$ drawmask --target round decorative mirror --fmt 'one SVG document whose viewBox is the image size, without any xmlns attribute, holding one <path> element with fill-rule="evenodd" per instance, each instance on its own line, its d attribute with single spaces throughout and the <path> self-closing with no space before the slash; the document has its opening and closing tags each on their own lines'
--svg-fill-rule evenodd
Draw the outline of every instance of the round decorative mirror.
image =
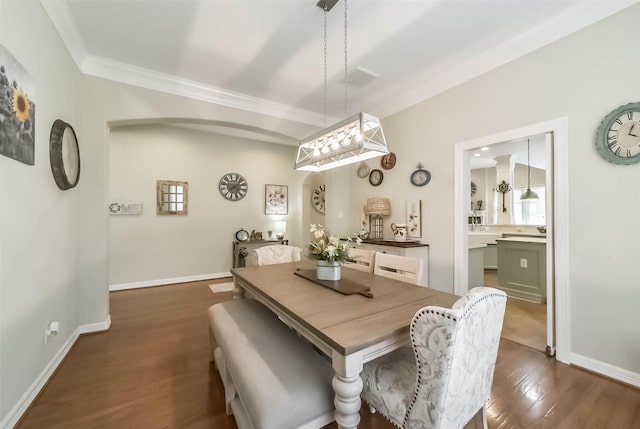
<svg viewBox="0 0 640 429">
<path fill-rule="evenodd" d="M 58 187 L 62 190 L 67 190 L 76 186 L 79 180 L 80 170 L 80 162 L 79 149 L 76 135 L 72 126 L 58 118 L 52 125 L 50 136 L 50 159 L 51 167 L 54 179 Z"/>
</svg>

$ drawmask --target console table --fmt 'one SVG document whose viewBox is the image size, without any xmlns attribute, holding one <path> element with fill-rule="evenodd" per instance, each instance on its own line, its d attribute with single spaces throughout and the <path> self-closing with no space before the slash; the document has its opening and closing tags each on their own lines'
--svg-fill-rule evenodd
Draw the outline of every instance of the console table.
<svg viewBox="0 0 640 429">
<path fill-rule="evenodd" d="M 288 239 L 283 239 L 281 240 L 260 240 L 238 241 L 233 241 L 233 268 L 243 267 L 246 266 L 245 258 L 248 254 L 248 252 L 254 249 L 265 246 L 279 244 L 288 245 Z"/>
</svg>

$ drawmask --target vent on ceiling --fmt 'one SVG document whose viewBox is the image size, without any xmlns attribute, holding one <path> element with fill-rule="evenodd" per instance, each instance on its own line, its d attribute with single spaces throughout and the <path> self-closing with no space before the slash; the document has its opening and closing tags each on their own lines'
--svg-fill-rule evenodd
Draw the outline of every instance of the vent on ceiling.
<svg viewBox="0 0 640 429">
<path fill-rule="evenodd" d="M 358 67 L 348 75 L 348 83 L 356 87 L 361 87 L 379 77 L 379 75 L 371 71 L 365 69 L 361 67 Z"/>
</svg>

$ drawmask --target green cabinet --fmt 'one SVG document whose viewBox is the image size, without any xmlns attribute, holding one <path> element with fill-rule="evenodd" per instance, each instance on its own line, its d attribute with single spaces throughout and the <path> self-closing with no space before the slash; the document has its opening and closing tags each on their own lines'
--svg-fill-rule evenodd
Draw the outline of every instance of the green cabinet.
<svg viewBox="0 0 640 429">
<path fill-rule="evenodd" d="M 538 303 L 546 303 L 546 238 L 512 237 L 497 240 L 498 288 L 504 290 L 508 295 Z"/>
</svg>

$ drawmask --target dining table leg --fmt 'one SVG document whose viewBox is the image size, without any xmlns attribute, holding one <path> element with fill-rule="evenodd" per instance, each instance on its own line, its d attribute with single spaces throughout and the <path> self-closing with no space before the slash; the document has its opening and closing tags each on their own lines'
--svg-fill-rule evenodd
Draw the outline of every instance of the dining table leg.
<svg viewBox="0 0 640 429">
<path fill-rule="evenodd" d="M 234 287 L 232 291 L 233 293 L 233 299 L 244 299 L 245 295 L 245 289 L 238 284 L 234 277 Z"/>
<path fill-rule="evenodd" d="M 363 385 L 360 376 L 363 366 L 362 353 L 358 352 L 344 356 L 334 350 L 332 357 L 332 364 L 335 373 L 332 381 L 332 385 L 335 395 L 334 399 L 335 413 L 335 418 L 339 429 L 353 429 L 357 428 L 360 418 L 359 412 L 361 405 L 360 395 L 362 391 Z"/>
</svg>

